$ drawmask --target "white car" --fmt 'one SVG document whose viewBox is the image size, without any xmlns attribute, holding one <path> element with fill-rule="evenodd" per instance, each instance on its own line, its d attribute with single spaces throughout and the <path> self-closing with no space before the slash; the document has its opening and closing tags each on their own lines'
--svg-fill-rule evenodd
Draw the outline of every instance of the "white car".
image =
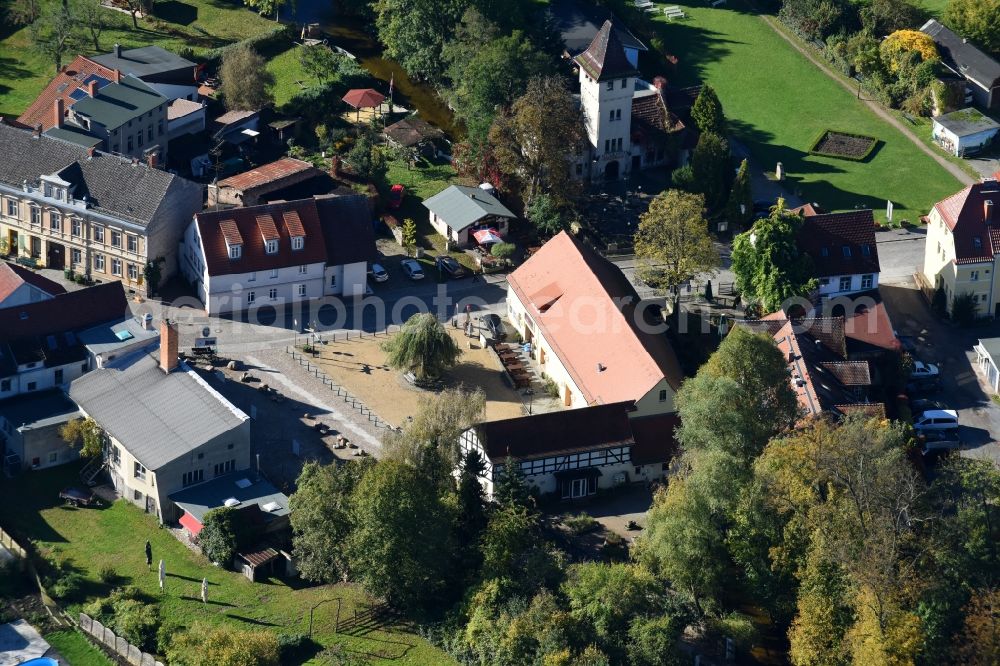
<svg viewBox="0 0 1000 666">
<path fill-rule="evenodd" d="M 953 410 L 927 410 L 914 420 L 914 429 L 919 432 L 928 431 L 934 431 L 953 430 L 959 427 L 957 411 Z"/>
<path fill-rule="evenodd" d="M 422 280 L 425 276 L 421 266 L 418 262 L 412 259 L 403 259 L 401 262 L 401 266 L 404 272 L 412 280 Z"/>
<path fill-rule="evenodd" d="M 939 377 L 939 369 L 935 364 L 925 363 L 915 360 L 911 374 L 911 377 L 919 379 Z"/>
<path fill-rule="evenodd" d="M 389 275 L 385 269 L 378 263 L 372 263 L 368 273 L 375 281 L 380 283 L 385 282 L 389 279 Z"/>
</svg>

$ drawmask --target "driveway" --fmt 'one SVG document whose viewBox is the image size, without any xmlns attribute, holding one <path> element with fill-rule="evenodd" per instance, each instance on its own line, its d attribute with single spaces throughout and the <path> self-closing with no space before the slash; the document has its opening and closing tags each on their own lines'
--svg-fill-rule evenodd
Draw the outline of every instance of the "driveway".
<svg viewBox="0 0 1000 666">
<path fill-rule="evenodd" d="M 919 359 L 939 365 L 942 378 L 942 388 L 934 398 L 944 401 L 959 413 L 960 433 L 963 444 L 962 456 L 991 459 L 1000 466 L 1000 406 L 993 402 L 981 382 L 973 349 L 979 338 L 1000 336 L 1000 324 L 994 323 L 971 329 L 962 329 L 937 320 L 931 313 L 928 305 L 912 282 L 908 284 L 882 284 L 880 291 L 898 334 L 911 337 L 916 345 L 916 355 Z"/>
<path fill-rule="evenodd" d="M 880 268 L 879 283 L 884 284 L 913 284 L 912 275 L 923 267 L 926 236 L 926 226 L 912 229 L 894 229 L 876 232 L 876 239 Z"/>
</svg>

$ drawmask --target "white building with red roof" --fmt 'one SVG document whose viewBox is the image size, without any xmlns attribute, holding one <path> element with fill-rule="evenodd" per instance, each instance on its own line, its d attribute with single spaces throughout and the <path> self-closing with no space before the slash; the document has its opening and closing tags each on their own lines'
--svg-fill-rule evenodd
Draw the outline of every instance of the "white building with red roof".
<svg viewBox="0 0 1000 666">
<path fill-rule="evenodd" d="M 66 291 L 62 286 L 24 267 L 3 260 L 0 264 L 0 309 L 8 308 L 49 299 Z"/>
<path fill-rule="evenodd" d="M 658 307 L 640 301 L 634 289 L 620 269 L 565 232 L 560 232 L 508 277 L 507 309 L 509 319 L 524 341 L 532 344 L 531 352 L 541 371 L 557 385 L 564 405 L 571 408 L 628 401 L 635 401 L 635 417 L 675 412 L 674 397 L 682 380 L 682 373 L 672 346 L 665 336 L 665 326 Z"/>
<path fill-rule="evenodd" d="M 935 205 L 928 216 L 924 266 L 921 274 L 927 288 L 943 288 L 950 312 L 955 296 L 971 294 L 976 304 L 979 317 L 1000 316 L 1000 281 L 997 277 L 997 258 L 1000 254 L 1000 184 L 995 178 L 971 185 Z"/>
</svg>

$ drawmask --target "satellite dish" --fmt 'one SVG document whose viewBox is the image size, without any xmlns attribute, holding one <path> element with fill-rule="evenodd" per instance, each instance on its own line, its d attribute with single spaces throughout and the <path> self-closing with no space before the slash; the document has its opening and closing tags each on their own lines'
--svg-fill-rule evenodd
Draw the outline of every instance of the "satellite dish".
<svg viewBox="0 0 1000 666">
<path fill-rule="evenodd" d="M 202 336 L 205 337 L 210 337 L 211 331 L 210 327 L 205 326 L 202 330 Z"/>
</svg>

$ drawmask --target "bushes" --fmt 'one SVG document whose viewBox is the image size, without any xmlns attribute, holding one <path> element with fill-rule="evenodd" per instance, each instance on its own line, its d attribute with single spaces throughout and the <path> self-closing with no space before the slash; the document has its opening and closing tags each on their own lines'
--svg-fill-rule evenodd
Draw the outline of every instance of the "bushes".
<svg viewBox="0 0 1000 666">
<path fill-rule="evenodd" d="M 208 64 L 217 64 L 229 50 L 233 50 L 245 45 L 259 52 L 267 51 L 284 41 L 295 39 L 295 28 L 293 24 L 275 26 L 272 30 L 225 46 L 212 49 L 206 52 L 203 59 Z"/>
<path fill-rule="evenodd" d="M 577 515 L 565 518 L 563 522 L 572 533 L 578 535 L 594 530 L 599 526 L 598 521 L 588 514 L 581 513 Z"/>
<path fill-rule="evenodd" d="M 133 585 L 114 589 L 108 597 L 95 600 L 83 607 L 85 613 L 113 630 L 117 634 L 143 650 L 154 651 L 160 644 L 160 620 L 158 608 L 155 604 L 147 603 L 146 597 Z"/>
<path fill-rule="evenodd" d="M 977 306 L 975 296 L 969 292 L 954 296 L 952 303 L 951 315 L 953 320 L 961 326 L 971 326 L 975 321 L 977 317 Z"/>
<path fill-rule="evenodd" d="M 101 582 L 108 584 L 113 584 L 118 580 L 119 576 L 117 571 L 113 566 L 106 565 L 99 570 L 98 577 Z"/>
<path fill-rule="evenodd" d="M 189 630 L 175 634 L 166 653 L 168 663 L 177 666 L 278 666 L 281 662 L 281 650 L 278 638 L 273 634 L 265 630 L 238 629 L 228 626 L 209 627 L 205 625 L 196 623 Z"/>
</svg>

